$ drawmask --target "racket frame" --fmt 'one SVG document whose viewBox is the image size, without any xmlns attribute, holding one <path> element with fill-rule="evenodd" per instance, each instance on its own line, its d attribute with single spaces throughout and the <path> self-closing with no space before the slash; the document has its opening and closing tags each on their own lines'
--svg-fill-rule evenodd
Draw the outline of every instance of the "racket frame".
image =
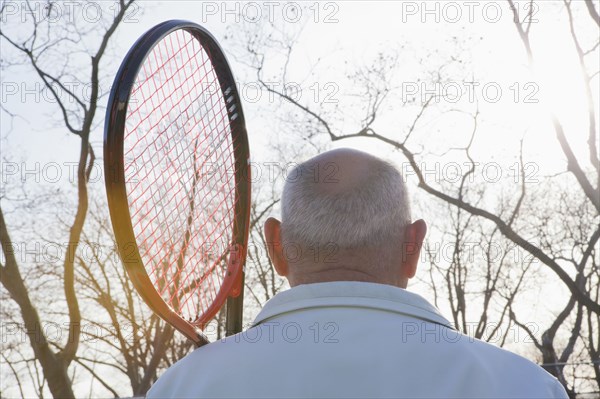
<svg viewBox="0 0 600 399">
<path fill-rule="evenodd" d="M 244 275 L 250 213 L 251 189 L 250 162 L 248 141 L 241 101 L 232 73 L 223 51 L 213 36 L 200 25 L 185 20 L 169 20 L 154 26 L 137 40 L 127 54 L 119 69 L 114 81 L 108 102 L 104 133 L 104 152 L 105 182 L 111 219 L 119 255 L 136 290 L 155 313 L 200 346 L 210 342 L 201 330 L 222 306 L 223 296 L 227 296 L 226 335 L 232 335 L 242 330 Z M 127 195 L 124 159 L 124 133 L 130 95 L 138 73 L 145 60 L 157 43 L 171 33 L 182 28 L 199 41 L 209 57 L 220 85 L 220 89 L 226 104 L 231 132 L 235 163 L 235 204 L 232 243 L 236 244 L 235 253 L 231 254 L 223 283 L 215 300 L 207 309 L 201 322 L 189 322 L 176 313 L 162 298 L 150 280 L 140 255 L 132 224 Z"/>
</svg>

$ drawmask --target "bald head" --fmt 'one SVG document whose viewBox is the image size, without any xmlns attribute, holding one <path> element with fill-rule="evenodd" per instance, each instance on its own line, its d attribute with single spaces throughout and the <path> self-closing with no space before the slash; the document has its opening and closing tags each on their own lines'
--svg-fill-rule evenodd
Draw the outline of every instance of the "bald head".
<svg viewBox="0 0 600 399">
<path fill-rule="evenodd" d="M 296 168 L 295 173 L 313 173 L 313 179 L 306 179 L 304 182 L 306 187 L 324 195 L 334 196 L 346 193 L 358 188 L 364 184 L 377 168 L 377 164 L 380 160 L 364 152 L 346 148 L 342 148 L 323 153 L 307 161 L 303 164 Z M 293 185 L 297 176 L 292 175 L 292 179 L 288 179 L 288 184 Z M 317 176 L 314 172 L 320 173 Z"/>
<path fill-rule="evenodd" d="M 297 166 L 289 176 L 283 190 L 282 203 L 282 214 L 283 236 L 285 242 L 300 245 L 324 246 L 332 243 L 341 248 L 355 248 L 369 246 L 379 246 L 386 240 L 399 235 L 402 229 L 410 220 L 410 211 L 405 186 L 401 175 L 391 164 L 366 153 L 349 149 L 337 149 L 319 155 Z"/>
<path fill-rule="evenodd" d="M 340 280 L 362 280 L 402 285 L 395 276 L 391 282 L 390 277 L 402 262 L 403 255 L 401 250 L 404 245 L 407 226 L 410 226 L 410 210 L 405 186 L 401 174 L 390 164 L 376 157 L 360 151 L 349 149 L 336 149 L 319 155 L 297 166 L 288 176 L 282 195 L 282 223 L 270 218 L 265 227 L 265 233 L 270 243 L 280 242 L 286 274 L 292 285 L 310 282 Z M 276 267 L 275 252 L 270 250 L 271 257 Z"/>
</svg>

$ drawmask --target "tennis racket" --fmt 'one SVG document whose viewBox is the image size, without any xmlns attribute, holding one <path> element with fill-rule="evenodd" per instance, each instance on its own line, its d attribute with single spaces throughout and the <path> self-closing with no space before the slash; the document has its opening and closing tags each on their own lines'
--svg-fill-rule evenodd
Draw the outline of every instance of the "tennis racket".
<svg viewBox="0 0 600 399">
<path fill-rule="evenodd" d="M 114 81 L 108 103 L 105 125 L 104 148 L 105 181 L 111 220 L 120 257 L 135 288 L 154 312 L 200 346 L 209 342 L 202 330 L 227 301 L 226 328 L 227 336 L 242 330 L 244 267 L 248 236 L 250 201 L 249 148 L 241 102 L 231 71 L 223 52 L 212 35 L 199 25 L 188 21 L 172 20 L 162 23 L 149 30 L 133 45 L 122 63 Z"/>
</svg>

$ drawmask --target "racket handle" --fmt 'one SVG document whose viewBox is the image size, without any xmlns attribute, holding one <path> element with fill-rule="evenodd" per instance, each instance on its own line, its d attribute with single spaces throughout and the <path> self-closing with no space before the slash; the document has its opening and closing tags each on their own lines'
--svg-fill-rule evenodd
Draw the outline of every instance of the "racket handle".
<svg viewBox="0 0 600 399">
<path fill-rule="evenodd" d="M 236 297 L 229 297 L 227 301 L 227 307 L 226 330 L 226 336 L 234 335 L 242 331 L 242 319 L 243 299 L 243 295 L 239 295 Z"/>
<path fill-rule="evenodd" d="M 242 331 L 243 311 L 243 297 L 244 271 L 245 249 L 241 244 L 236 244 L 232 251 L 230 251 L 228 270 L 228 277 L 234 278 L 229 292 L 229 296 L 227 300 L 226 329 L 226 336 L 232 335 Z"/>
</svg>

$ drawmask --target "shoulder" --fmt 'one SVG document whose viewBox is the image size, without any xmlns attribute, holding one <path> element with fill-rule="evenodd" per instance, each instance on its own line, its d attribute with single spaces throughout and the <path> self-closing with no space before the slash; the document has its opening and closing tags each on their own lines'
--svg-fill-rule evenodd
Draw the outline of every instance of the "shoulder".
<svg viewBox="0 0 600 399">
<path fill-rule="evenodd" d="M 510 351 L 480 340 L 469 338 L 470 343 L 461 347 L 463 361 L 467 361 L 470 374 L 477 377 L 476 381 L 472 381 L 474 385 L 484 385 L 496 392 L 503 392 L 506 397 L 533 397 L 556 398 L 568 398 L 566 392 L 557 379 L 540 366 L 525 358 Z"/>
<path fill-rule="evenodd" d="M 223 392 L 227 391 L 234 396 L 238 396 L 227 390 L 228 383 L 231 379 L 233 370 L 248 369 L 252 356 L 245 356 L 247 351 L 242 348 L 249 347 L 234 335 L 225 339 L 213 342 L 197 349 L 192 352 L 165 371 L 153 385 L 146 395 L 147 399 L 170 398 L 197 398 L 203 392 Z"/>
</svg>

